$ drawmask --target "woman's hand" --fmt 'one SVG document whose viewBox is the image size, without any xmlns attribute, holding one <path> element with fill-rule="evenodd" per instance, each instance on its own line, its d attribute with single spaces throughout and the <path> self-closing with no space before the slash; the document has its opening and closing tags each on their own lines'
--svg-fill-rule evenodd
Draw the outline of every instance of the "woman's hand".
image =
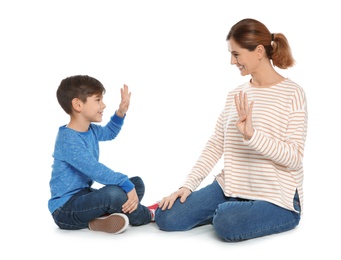
<svg viewBox="0 0 341 260">
<path fill-rule="evenodd" d="M 164 197 L 159 203 L 159 208 L 162 208 L 162 210 L 173 208 L 172 207 L 176 199 L 180 198 L 180 202 L 183 203 L 186 201 L 187 197 L 191 194 L 191 190 L 187 188 L 183 187 L 178 190 L 179 191 L 174 192 L 169 196 L 168 197 Z"/>
<path fill-rule="evenodd" d="M 236 123 L 237 128 L 239 132 L 243 135 L 244 139 L 249 140 L 252 138 L 254 131 L 252 121 L 252 111 L 254 102 L 252 101 L 249 106 L 247 95 L 247 94 L 240 91 L 239 94 L 239 98 L 237 93 L 235 96 L 235 103 L 238 115 L 238 119 Z"/>
</svg>

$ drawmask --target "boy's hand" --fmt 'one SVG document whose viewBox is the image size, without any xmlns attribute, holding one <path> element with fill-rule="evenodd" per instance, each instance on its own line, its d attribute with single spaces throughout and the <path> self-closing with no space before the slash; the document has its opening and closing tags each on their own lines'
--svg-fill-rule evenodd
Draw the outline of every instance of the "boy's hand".
<svg viewBox="0 0 341 260">
<path fill-rule="evenodd" d="M 127 193 L 128 200 L 122 205 L 122 209 L 123 213 L 129 214 L 136 210 L 138 206 L 139 202 L 138 196 L 137 195 L 135 187 L 134 189 Z"/>
<path fill-rule="evenodd" d="M 128 87 L 128 86 L 124 84 L 123 88 L 121 88 L 121 102 L 117 111 L 117 115 L 121 117 L 125 117 L 124 116 L 128 110 L 130 103 L 131 92 L 129 92 Z"/>
</svg>

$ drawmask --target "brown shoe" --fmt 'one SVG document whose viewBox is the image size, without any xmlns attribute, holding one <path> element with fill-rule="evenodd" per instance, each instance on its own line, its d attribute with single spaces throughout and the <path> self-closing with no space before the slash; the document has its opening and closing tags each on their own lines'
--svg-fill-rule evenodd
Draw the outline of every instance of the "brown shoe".
<svg viewBox="0 0 341 260">
<path fill-rule="evenodd" d="M 124 214 L 120 213 L 115 213 L 110 215 L 98 218 L 95 219 L 89 222 L 88 226 L 90 230 L 95 231 L 100 231 L 108 233 L 117 234 L 122 233 L 128 227 L 129 221 L 128 217 Z"/>
</svg>

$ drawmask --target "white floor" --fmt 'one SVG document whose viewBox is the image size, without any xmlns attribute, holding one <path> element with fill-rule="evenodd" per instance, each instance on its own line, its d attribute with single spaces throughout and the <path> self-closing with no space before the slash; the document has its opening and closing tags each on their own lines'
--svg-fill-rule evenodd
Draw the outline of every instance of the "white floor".
<svg viewBox="0 0 341 260">
<path fill-rule="evenodd" d="M 253 259 L 312 259 L 340 259 L 338 232 L 340 228 L 336 225 L 339 221 L 338 216 L 332 210 L 320 209 L 315 202 L 308 206 L 300 225 L 294 230 L 287 232 L 237 243 L 227 243 L 218 238 L 210 225 L 201 227 L 185 232 L 168 232 L 160 231 L 154 223 L 138 227 L 129 226 L 126 231 L 118 235 L 114 235 L 86 230 L 74 231 L 64 231 L 57 228 L 54 224 L 49 214 L 42 204 L 34 207 L 24 212 L 13 212 L 7 217 L 2 216 L 2 245 L 1 253 L 9 259 L 31 259 L 35 258 L 50 259 L 125 259 L 135 259 L 139 257 L 145 259 L 178 257 L 182 259 L 203 259 L 218 258 L 246 260 Z M 32 197 L 28 196 L 23 202 L 29 204 Z M 35 201 L 45 203 L 37 195 Z"/>
<path fill-rule="evenodd" d="M 278 6 L 271 0 L 217 1 L 161 1 L 157 0 L 135 1 L 53 1 L 34 0 L 30 1 L 0 1 L 1 40 L 0 45 L 0 62 L 2 97 L 0 102 L 1 120 L 0 148 L 1 152 L 0 231 L 2 259 L 56 259 L 61 260 L 106 259 L 154 259 L 175 257 L 181 259 L 231 259 L 235 260 L 306 259 L 340 260 L 340 185 L 341 181 L 340 158 L 340 54 L 338 50 L 340 17 L 336 0 L 312 1 L 299 5 L 295 1 Z M 293 231 L 238 243 L 227 243 L 218 239 L 209 225 L 186 232 L 165 233 L 159 230 L 153 223 L 142 227 L 130 227 L 121 235 L 111 235 L 87 230 L 75 231 L 62 231 L 56 227 L 47 209 L 53 146 L 58 126 L 68 123 L 68 118 L 56 102 L 55 91 L 62 78 L 76 74 L 87 74 L 97 78 L 106 86 L 105 102 L 107 106 L 103 119 L 104 124 L 117 108 L 120 99 L 119 90 L 123 83 L 128 84 L 132 93 L 131 106 L 122 132 L 117 139 L 101 146 L 101 162 L 130 176 L 140 175 L 146 183 L 146 194 L 142 204 L 149 205 L 169 194 L 181 185 L 213 130 L 216 119 L 222 108 L 228 91 L 247 80 L 241 77 L 237 68 L 230 65 L 230 57 L 225 39 L 228 30 L 238 19 L 252 17 L 265 22 L 273 33 L 281 32 L 288 36 L 297 64 L 294 68 L 280 72 L 296 81 L 306 90 L 309 114 L 308 133 L 304 159 L 305 169 L 304 189 L 305 193 L 304 215 L 299 226 Z M 220 169 L 215 169 L 208 178 L 209 182 Z"/>
</svg>

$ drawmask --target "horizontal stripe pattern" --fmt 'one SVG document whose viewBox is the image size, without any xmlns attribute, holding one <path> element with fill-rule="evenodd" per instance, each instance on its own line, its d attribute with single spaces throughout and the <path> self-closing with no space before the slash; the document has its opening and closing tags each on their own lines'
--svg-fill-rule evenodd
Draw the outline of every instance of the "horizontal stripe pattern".
<svg viewBox="0 0 341 260">
<path fill-rule="evenodd" d="M 303 164 L 304 147 L 307 133 L 307 123 L 308 119 L 306 97 L 302 88 L 290 79 L 285 80 L 271 87 L 261 88 L 254 87 L 249 83 L 239 86 L 228 94 L 224 108 L 218 119 L 213 133 L 206 145 L 183 186 L 195 190 L 222 157 L 224 161 L 224 166 L 221 172 L 216 177 L 226 196 L 239 197 L 254 200 L 264 200 L 290 210 L 295 210 L 293 206 L 293 198 L 296 190 L 298 190 L 301 206 L 303 210 L 303 181 L 304 177 Z M 242 91 L 248 95 L 249 102 L 254 101 L 252 120 L 255 131 L 251 140 L 245 141 L 235 126 L 238 117 L 234 101 L 234 95 Z"/>
</svg>

